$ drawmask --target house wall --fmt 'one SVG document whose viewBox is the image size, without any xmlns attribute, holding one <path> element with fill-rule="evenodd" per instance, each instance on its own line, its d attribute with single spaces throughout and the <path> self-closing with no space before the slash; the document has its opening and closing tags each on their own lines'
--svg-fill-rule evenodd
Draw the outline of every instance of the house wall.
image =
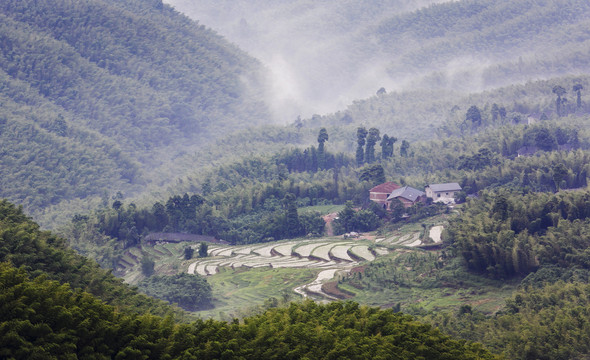
<svg viewBox="0 0 590 360">
<path fill-rule="evenodd" d="M 401 201 L 403 204 L 405 208 L 407 208 L 411 207 L 414 203 L 413 201 L 400 197 L 396 198 Z"/>
<path fill-rule="evenodd" d="M 432 199 L 435 200 L 445 198 L 454 199 L 456 191 L 450 191 L 446 192 L 442 191 L 444 192 L 434 192 L 433 196 L 428 196 L 430 197 L 434 198 Z"/>
<path fill-rule="evenodd" d="M 385 205 L 385 208 L 389 209 L 389 203 L 388 205 L 387 199 L 389 195 L 389 193 L 381 193 L 371 192 L 370 195 L 370 200 L 375 202 L 381 205 Z"/>
</svg>

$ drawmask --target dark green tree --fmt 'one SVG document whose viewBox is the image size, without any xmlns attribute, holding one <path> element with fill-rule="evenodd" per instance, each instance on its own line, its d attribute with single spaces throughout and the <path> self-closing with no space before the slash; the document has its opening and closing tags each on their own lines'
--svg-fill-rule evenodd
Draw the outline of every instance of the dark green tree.
<svg viewBox="0 0 590 360">
<path fill-rule="evenodd" d="M 198 251 L 199 257 L 203 258 L 208 256 L 208 244 L 205 242 L 201 242 Z"/>
<path fill-rule="evenodd" d="M 287 193 L 284 198 L 284 202 L 286 209 L 285 220 L 286 218 L 286 231 L 288 237 L 295 237 L 300 235 L 300 226 L 295 195 L 291 193 Z"/>
<path fill-rule="evenodd" d="M 318 137 L 318 148 L 317 152 L 318 164 L 319 169 L 326 169 L 326 158 L 324 142 L 325 144 L 326 140 L 327 142 L 329 137 L 326 129 L 325 128 L 321 128 Z"/>
<path fill-rule="evenodd" d="M 354 210 L 352 201 L 347 201 L 343 210 L 338 213 L 338 217 L 334 220 L 333 224 L 334 226 L 334 230 L 336 234 L 341 234 L 347 232 L 352 231 L 355 214 L 355 210 Z"/>
<path fill-rule="evenodd" d="M 568 175 L 568 170 L 566 166 L 562 163 L 559 163 L 552 167 L 552 177 L 554 181 L 555 185 L 556 191 L 559 191 L 562 181 L 566 179 Z"/>
<path fill-rule="evenodd" d="M 319 236 L 323 235 L 325 228 L 325 222 L 319 212 L 304 212 L 298 216 L 300 225 L 302 229 L 301 232 L 305 235 L 315 235 Z"/>
<path fill-rule="evenodd" d="M 384 169 L 382 165 L 378 164 L 374 164 L 372 165 L 368 165 L 362 168 L 360 171 L 359 179 L 362 181 L 368 181 L 374 185 L 378 185 L 386 182 Z"/>
<path fill-rule="evenodd" d="M 583 90 L 583 86 L 580 84 L 575 84 L 573 87 L 573 91 L 576 92 L 577 96 L 577 100 L 576 105 L 577 103 L 577 108 L 580 109 L 582 105 L 581 94 L 581 90 Z"/>
<path fill-rule="evenodd" d="M 149 295 L 168 302 L 177 304 L 182 308 L 189 311 L 195 311 L 210 306 L 211 296 L 212 298 L 211 287 L 203 276 L 181 273 L 179 274 L 171 275 L 153 276 L 138 283 L 138 288 L 142 291 Z"/>
<path fill-rule="evenodd" d="M 154 274 L 155 268 L 155 261 L 148 256 L 143 256 L 141 260 L 141 270 L 143 274 L 144 275 L 148 277 Z"/>
<path fill-rule="evenodd" d="M 410 144 L 407 140 L 403 140 L 400 149 L 400 156 L 405 157 L 409 156 L 408 155 L 408 151 L 410 146 Z"/>
<path fill-rule="evenodd" d="M 471 125 L 472 129 L 474 129 L 480 127 L 482 122 L 481 112 L 480 111 L 475 105 L 473 105 L 467 110 L 466 117 L 466 122 Z"/>
<path fill-rule="evenodd" d="M 365 155 L 365 163 L 370 164 L 375 163 L 375 146 L 377 142 L 381 139 L 378 129 L 374 128 L 370 128 L 368 134 L 366 142 Z"/>
<path fill-rule="evenodd" d="M 387 159 L 392 157 L 393 155 L 393 148 L 394 144 L 397 140 L 398 139 L 394 137 L 390 137 L 386 134 L 384 134 L 380 143 L 382 152 L 382 159 Z"/>
<path fill-rule="evenodd" d="M 364 149 L 365 141 L 366 138 L 368 133 L 366 129 L 363 127 L 358 127 L 357 130 L 357 140 L 356 161 L 358 166 L 360 166 L 364 163 L 365 155 Z"/>
<path fill-rule="evenodd" d="M 544 127 L 533 127 L 528 130 L 523 136 L 523 140 L 525 144 L 531 146 L 535 146 L 542 150 L 547 151 L 551 151 L 557 147 L 557 141 L 555 137 L 550 130 Z"/>
<path fill-rule="evenodd" d="M 491 110 L 492 120 L 494 122 L 498 121 L 500 113 L 499 107 L 495 102 L 492 106 Z"/>
<path fill-rule="evenodd" d="M 184 248 L 184 258 L 185 260 L 189 260 L 193 258 L 194 253 L 194 249 L 190 246 L 188 246 Z"/>
<path fill-rule="evenodd" d="M 562 116 L 562 107 L 563 101 L 562 96 L 567 93 L 566 92 L 566 91 L 563 87 L 559 85 L 555 85 L 552 90 L 553 93 L 557 95 L 556 104 L 556 112 L 558 116 Z"/>
</svg>

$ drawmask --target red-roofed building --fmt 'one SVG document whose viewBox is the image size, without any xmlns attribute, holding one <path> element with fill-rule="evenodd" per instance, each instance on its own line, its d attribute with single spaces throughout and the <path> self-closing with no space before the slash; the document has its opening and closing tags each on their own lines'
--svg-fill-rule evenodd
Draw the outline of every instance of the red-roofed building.
<svg viewBox="0 0 590 360">
<path fill-rule="evenodd" d="M 370 200 L 382 205 L 384 209 L 387 209 L 389 203 L 387 199 L 391 193 L 395 190 L 399 189 L 400 187 L 399 185 L 393 182 L 387 182 L 376 186 L 369 190 L 370 194 Z"/>
</svg>

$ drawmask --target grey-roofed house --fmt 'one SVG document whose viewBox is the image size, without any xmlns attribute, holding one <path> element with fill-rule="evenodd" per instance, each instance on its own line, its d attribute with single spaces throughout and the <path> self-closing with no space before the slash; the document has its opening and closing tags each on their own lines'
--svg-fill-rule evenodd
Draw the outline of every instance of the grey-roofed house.
<svg viewBox="0 0 590 360">
<path fill-rule="evenodd" d="M 427 198 L 431 198 L 435 201 L 441 201 L 445 202 L 454 201 L 455 195 L 462 190 L 461 186 L 457 183 L 446 183 L 442 184 L 431 184 L 426 186 L 425 190 Z"/>
<path fill-rule="evenodd" d="M 424 199 L 425 193 L 409 186 L 405 186 L 395 190 L 388 196 L 387 200 L 390 201 L 396 199 L 400 200 L 406 208 L 410 207 L 414 204 L 419 201 L 423 201 Z"/>
</svg>

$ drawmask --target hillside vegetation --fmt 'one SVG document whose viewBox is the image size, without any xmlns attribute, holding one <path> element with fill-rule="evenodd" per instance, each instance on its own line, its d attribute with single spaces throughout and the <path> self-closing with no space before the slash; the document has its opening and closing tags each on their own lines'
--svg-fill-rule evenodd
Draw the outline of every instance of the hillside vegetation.
<svg viewBox="0 0 590 360">
<path fill-rule="evenodd" d="M 170 163 L 178 154 L 225 134 L 226 129 L 268 123 L 269 119 L 258 94 L 261 77 L 260 64 L 210 30 L 184 17 L 158 1 L 93 1 L 75 2 L 4 1 L 0 6 L 0 102 L 0 122 L 3 147 L 1 195 L 26 206 L 27 211 L 35 213 L 69 200 L 99 197 L 115 188 L 131 192 L 155 180 L 161 180 L 159 168 Z"/>
<path fill-rule="evenodd" d="M 203 319 L 189 324 L 175 324 L 173 316 L 161 317 L 144 313 L 157 308 L 164 313 L 171 313 L 171 308 L 141 295 L 114 279 L 110 274 L 97 268 L 96 264 L 63 248 L 63 242 L 52 235 L 38 230 L 38 226 L 23 215 L 21 210 L 6 202 L 2 202 L 0 208 L 0 232 L 2 239 L 0 274 L 2 313 L 0 320 L 0 356 L 7 358 L 28 358 L 33 356 L 47 358 L 81 358 L 134 357 L 182 359 L 188 356 L 211 359 L 239 357 L 249 359 L 272 359 L 301 358 L 320 359 L 350 357 L 362 359 L 387 358 L 413 359 L 417 357 L 434 357 L 444 359 L 495 358 L 479 345 L 455 340 L 427 325 L 415 322 L 411 317 L 385 310 L 363 307 L 353 303 L 337 303 L 329 305 L 318 305 L 310 301 L 270 310 L 261 315 L 230 323 Z M 117 307 L 105 304 L 105 299 Z"/>
</svg>

